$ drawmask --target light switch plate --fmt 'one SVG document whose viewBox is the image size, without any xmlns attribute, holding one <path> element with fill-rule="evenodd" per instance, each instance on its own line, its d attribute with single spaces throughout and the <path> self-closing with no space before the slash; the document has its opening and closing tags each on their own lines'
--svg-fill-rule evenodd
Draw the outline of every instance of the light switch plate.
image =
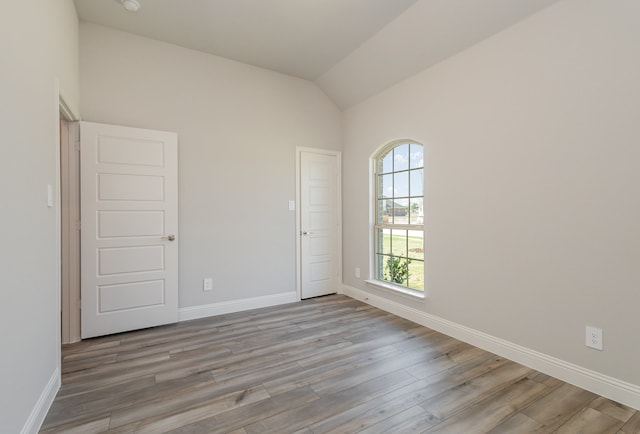
<svg viewBox="0 0 640 434">
<path fill-rule="evenodd" d="M 50 184 L 48 184 L 47 187 L 47 205 L 49 208 L 53 207 L 54 203 L 53 202 L 54 198 L 53 197 L 53 186 Z"/>
<path fill-rule="evenodd" d="M 213 282 L 212 278 L 205 278 L 203 281 L 203 290 L 206 291 L 212 291 L 213 289 Z"/>
</svg>

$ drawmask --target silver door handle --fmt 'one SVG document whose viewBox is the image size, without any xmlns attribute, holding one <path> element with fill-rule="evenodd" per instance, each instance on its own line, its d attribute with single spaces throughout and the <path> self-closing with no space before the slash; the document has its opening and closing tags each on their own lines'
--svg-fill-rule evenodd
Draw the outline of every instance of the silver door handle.
<svg viewBox="0 0 640 434">
<path fill-rule="evenodd" d="M 304 231 L 300 234 L 305 235 L 310 235 L 313 233 L 308 231 Z"/>
<path fill-rule="evenodd" d="M 164 240 L 173 241 L 176 239 L 175 235 L 171 234 L 169 235 L 161 238 Z"/>
</svg>

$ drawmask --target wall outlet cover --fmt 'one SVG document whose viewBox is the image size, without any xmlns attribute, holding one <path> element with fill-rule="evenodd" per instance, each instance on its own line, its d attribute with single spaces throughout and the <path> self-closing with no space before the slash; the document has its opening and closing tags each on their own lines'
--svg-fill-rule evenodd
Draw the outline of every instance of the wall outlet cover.
<svg viewBox="0 0 640 434">
<path fill-rule="evenodd" d="M 603 330 L 592 326 L 586 326 L 586 346 L 595 349 L 602 351 L 603 349 Z"/>
</svg>

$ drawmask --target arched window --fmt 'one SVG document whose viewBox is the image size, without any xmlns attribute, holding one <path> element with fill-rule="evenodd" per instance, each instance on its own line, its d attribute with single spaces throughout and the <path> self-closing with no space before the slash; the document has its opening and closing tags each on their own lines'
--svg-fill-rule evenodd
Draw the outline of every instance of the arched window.
<svg viewBox="0 0 640 434">
<path fill-rule="evenodd" d="M 374 155 L 374 175 L 375 195 L 373 235 L 374 245 L 373 259 L 375 280 L 389 287 L 410 292 L 416 291 L 418 296 L 424 294 L 424 149 L 422 145 L 413 141 L 404 140 L 394 142 L 387 145 Z"/>
</svg>

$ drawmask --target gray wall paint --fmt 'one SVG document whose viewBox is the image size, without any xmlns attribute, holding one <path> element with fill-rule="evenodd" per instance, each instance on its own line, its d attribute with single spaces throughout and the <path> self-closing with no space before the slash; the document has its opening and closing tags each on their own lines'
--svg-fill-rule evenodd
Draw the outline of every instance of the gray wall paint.
<svg viewBox="0 0 640 434">
<path fill-rule="evenodd" d="M 339 111 L 317 87 L 310 82 L 206 54 L 90 24 L 81 24 L 81 89 L 84 120 L 177 132 L 179 136 L 180 278 L 180 306 L 185 307 L 295 291 L 295 213 L 288 211 L 288 200 L 295 198 L 295 145 L 338 150 L 341 146 L 341 116 Z M 202 292 L 203 277 L 214 277 L 214 291 Z"/>
<path fill-rule="evenodd" d="M 424 303 L 412 303 L 424 311 L 634 384 L 640 384 L 640 358 L 638 308 L 640 304 L 640 201 L 640 146 L 640 57 L 638 53 L 640 4 L 632 0 L 567 0 L 552 7 L 345 112 L 343 152 L 344 172 L 344 281 L 351 286 L 375 292 L 353 274 L 354 267 L 362 267 L 364 279 L 368 266 L 369 158 L 377 148 L 396 138 L 409 137 L 426 144 L 426 281 L 429 296 Z M 585 324 L 604 328 L 604 352 L 585 348 Z"/>
<path fill-rule="evenodd" d="M 2 333 L 2 356 L 0 360 L 0 431 L 8 433 L 20 432 L 58 365 L 59 337 L 60 324 L 56 229 L 57 204 L 52 208 L 47 208 L 47 184 L 56 185 L 56 150 L 60 144 L 56 134 L 58 115 L 55 87 L 57 80 L 69 106 L 78 107 L 78 22 L 72 0 L 35 0 L 26 2 L 5 2 L 0 16 L 2 65 L 0 71 L 0 139 L 2 152 L 0 160 L 0 196 L 2 200 L 2 242 L 0 246 L 0 329 Z"/>
</svg>

